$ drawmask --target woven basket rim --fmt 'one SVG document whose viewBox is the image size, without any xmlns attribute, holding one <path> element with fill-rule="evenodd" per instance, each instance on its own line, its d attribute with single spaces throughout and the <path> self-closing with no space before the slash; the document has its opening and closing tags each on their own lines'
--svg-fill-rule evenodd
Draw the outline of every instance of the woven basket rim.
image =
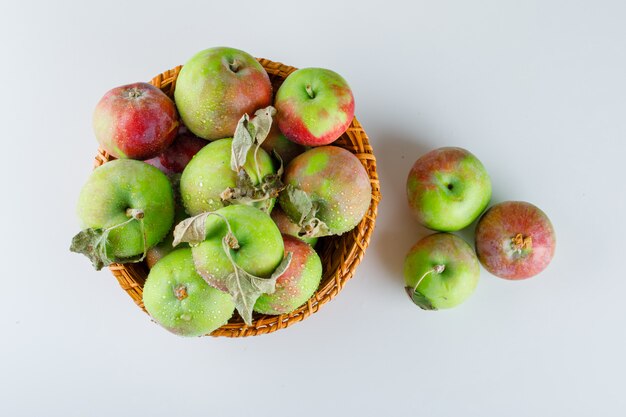
<svg viewBox="0 0 626 417">
<path fill-rule="evenodd" d="M 319 308 L 334 298 L 343 288 L 346 282 L 353 277 L 357 266 L 362 260 L 374 229 L 377 215 L 377 208 L 381 197 L 375 157 L 367 135 L 355 117 L 345 133 L 332 145 L 340 146 L 356 155 L 367 171 L 372 188 L 372 197 L 368 211 L 362 220 L 353 230 L 342 235 L 325 238 L 324 253 L 332 254 L 330 261 L 319 252 L 324 271 L 321 285 L 313 296 L 302 306 L 291 313 L 280 315 L 256 315 L 251 326 L 243 323 L 237 314 L 226 324 L 212 332 L 210 336 L 243 337 L 271 333 L 288 327 L 305 319 L 319 310 Z M 119 284 L 142 310 L 147 313 L 142 300 L 144 280 L 147 275 L 147 265 L 141 264 L 111 264 L 109 268 Z M 257 58 L 272 80 L 275 88 L 291 73 L 297 70 L 297 68 L 262 58 Z M 163 91 L 173 99 L 173 95 L 176 79 L 183 66 L 179 65 L 154 77 L 150 83 Z M 99 149 L 95 159 L 94 168 L 113 159 L 106 151 Z"/>
</svg>

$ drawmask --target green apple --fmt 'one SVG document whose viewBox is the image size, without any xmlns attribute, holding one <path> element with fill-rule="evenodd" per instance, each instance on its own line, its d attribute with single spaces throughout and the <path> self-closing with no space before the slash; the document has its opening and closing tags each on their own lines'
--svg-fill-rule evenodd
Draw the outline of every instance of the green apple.
<svg viewBox="0 0 626 417">
<path fill-rule="evenodd" d="M 128 159 L 122 159 L 105 163 L 93 171 L 80 193 L 77 208 L 77 213 L 83 230 L 73 238 L 71 250 L 84 254 L 90 258 L 97 270 L 114 262 L 136 261 L 142 259 L 149 248 L 162 240 L 171 228 L 174 217 L 174 201 L 172 188 L 168 179 L 160 170 L 144 162 Z"/>
<path fill-rule="evenodd" d="M 204 212 L 217 210 L 225 205 L 221 198 L 221 194 L 228 188 L 237 186 L 237 173 L 232 170 L 230 165 L 231 155 L 232 138 L 225 138 L 210 143 L 199 151 L 185 167 L 180 180 L 180 189 L 183 203 L 187 213 L 193 216 Z M 254 152 L 248 152 L 246 162 L 243 167 L 254 184 L 259 184 L 262 178 L 276 172 L 271 157 L 262 149 L 258 149 L 256 155 L 260 176 L 257 173 Z M 270 211 L 275 200 L 271 198 Z"/>
<path fill-rule="evenodd" d="M 193 246 L 192 250 L 197 269 L 209 284 L 224 291 L 228 290 L 225 280 L 234 270 L 228 255 L 224 250 L 222 241 L 229 230 L 229 226 L 238 243 L 238 248 L 229 251 L 234 262 L 242 269 L 252 275 L 264 278 L 270 277 L 283 259 L 284 246 L 281 234 L 269 215 L 253 207 L 244 205 L 231 205 L 216 211 L 219 216 L 208 216 L 205 225 L 206 234 L 204 240 L 200 244 Z"/>
<path fill-rule="evenodd" d="M 179 113 L 186 126 L 196 135 L 205 139 L 214 140 L 233 136 L 237 123 L 244 114 L 253 114 L 256 110 L 270 105 L 272 101 L 272 87 L 267 72 L 256 59 L 247 53 L 236 49 L 224 47 L 217 47 L 204 50 L 193 56 L 182 68 L 177 78 L 174 96 Z"/>
<path fill-rule="evenodd" d="M 274 292 L 276 280 L 290 264 L 291 253 L 284 257 L 284 245 L 280 232 L 268 214 L 251 206 L 245 205 L 230 205 L 213 212 L 205 212 L 185 220 L 177 225 L 174 232 L 174 246 L 183 241 L 192 245 L 192 253 L 196 270 L 211 286 L 227 292 L 232 295 L 237 310 L 247 324 L 251 324 L 254 304 L 261 294 Z"/>
<path fill-rule="evenodd" d="M 490 200 L 492 191 L 490 178 L 483 165 L 475 156 L 465 149 L 453 147 L 444 147 L 432 151 L 419 158 L 414 164 L 409 173 L 406 186 L 409 205 L 412 212 L 419 222 L 425 227 L 439 231 L 454 231 L 462 229 L 472 223 L 483 211 L 487 206 Z"/>
<path fill-rule="evenodd" d="M 182 336 L 201 336 L 209 333 L 225 324 L 234 313 L 234 304 L 231 296 L 208 285 L 195 269 L 190 248 L 175 250 L 158 261 L 150 271 L 143 289 L 143 300 L 145 308 L 155 321 L 169 331 Z"/>
<path fill-rule="evenodd" d="M 455 307 L 467 299 L 474 291 L 478 283 L 480 272 L 478 260 L 472 248 L 462 239 L 452 234 L 446 233 L 436 233 L 423 238 L 412 247 L 406 256 L 404 266 L 404 274 L 407 292 L 414 303 L 425 310 L 434 310 Z"/>
</svg>

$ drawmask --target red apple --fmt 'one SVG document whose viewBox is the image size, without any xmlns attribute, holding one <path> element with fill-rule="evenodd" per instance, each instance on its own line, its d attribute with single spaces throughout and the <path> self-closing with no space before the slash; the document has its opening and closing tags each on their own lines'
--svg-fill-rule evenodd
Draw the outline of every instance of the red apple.
<svg viewBox="0 0 626 417">
<path fill-rule="evenodd" d="M 274 150 L 281 158 L 284 166 L 287 166 L 291 160 L 292 160 L 307 149 L 303 146 L 293 142 L 286 138 L 286 137 L 280 130 L 277 123 L 273 122 L 268 135 L 261 145 L 262 148 L 271 155 Z"/>
<path fill-rule="evenodd" d="M 175 105 L 171 99 L 159 89 L 147 83 L 136 83 L 115 88 L 106 93 L 96 106 L 93 116 L 93 126 L 95 135 L 101 147 L 116 158 L 149 159 L 159 154 L 167 148 L 175 138 L 178 127 L 178 119 Z"/>
<path fill-rule="evenodd" d="M 182 173 L 184 169 L 189 162 L 198 151 L 208 144 L 207 141 L 194 135 L 185 128 L 181 127 L 178 135 L 172 144 L 159 155 L 146 161 L 144 161 L 158 168 L 166 174 L 170 175 L 173 174 Z"/>
<path fill-rule="evenodd" d="M 475 238 L 477 255 L 483 266 L 491 273 L 501 278 L 512 280 L 518 280 L 532 277 L 545 269 L 553 257 L 555 250 L 556 239 L 553 227 L 545 213 L 535 206 L 529 203 L 520 201 L 507 201 L 493 206 L 482 216 L 477 225 Z"/>
<path fill-rule="evenodd" d="M 275 290 L 272 294 L 263 294 L 255 302 L 254 311 L 263 314 L 275 315 L 291 313 L 306 302 L 316 291 L 320 283 L 322 275 L 322 265 L 319 256 L 310 245 L 292 236 L 283 235 L 285 255 L 291 252 L 292 258 L 287 269 L 277 278 Z"/>
<path fill-rule="evenodd" d="M 316 146 L 327 145 L 339 138 L 346 130 L 352 121 L 354 114 L 354 98 L 351 90 L 345 79 L 338 74 L 330 70 L 319 68 L 305 68 L 296 71 L 288 76 L 277 92 L 274 105 L 277 111 L 277 120 L 279 128 L 289 140 L 307 146 Z"/>
</svg>

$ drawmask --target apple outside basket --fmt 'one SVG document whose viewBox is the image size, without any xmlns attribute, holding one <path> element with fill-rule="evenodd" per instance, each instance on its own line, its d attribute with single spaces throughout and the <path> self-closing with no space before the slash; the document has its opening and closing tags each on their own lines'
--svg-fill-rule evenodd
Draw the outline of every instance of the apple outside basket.
<svg viewBox="0 0 626 417">
<path fill-rule="evenodd" d="M 364 255 L 373 231 L 377 214 L 377 207 L 381 197 L 375 157 L 367 135 L 355 117 L 348 129 L 333 145 L 349 150 L 358 158 L 368 173 L 372 188 L 372 198 L 369 209 L 362 220 L 353 230 L 342 235 L 320 238 L 316 246 L 316 250 L 320 256 L 323 268 L 323 276 L 318 290 L 304 305 L 291 313 L 280 315 L 262 315 L 254 312 L 252 325 L 246 325 L 236 311 L 228 323 L 209 334 L 213 336 L 240 337 L 259 335 L 273 332 L 287 327 L 303 320 L 318 311 L 320 307 L 331 300 L 341 291 L 345 284 L 353 275 Z M 143 286 L 149 270 L 145 262 L 124 264 L 111 264 L 109 268 L 121 286 L 142 310 L 146 311 L 142 300 Z M 297 69 L 283 64 L 261 58 L 257 60 L 267 70 L 275 92 L 286 77 Z M 150 83 L 160 89 L 173 99 L 176 80 L 182 66 L 178 66 L 153 78 Z M 94 162 L 95 168 L 115 158 L 100 148 Z"/>
</svg>

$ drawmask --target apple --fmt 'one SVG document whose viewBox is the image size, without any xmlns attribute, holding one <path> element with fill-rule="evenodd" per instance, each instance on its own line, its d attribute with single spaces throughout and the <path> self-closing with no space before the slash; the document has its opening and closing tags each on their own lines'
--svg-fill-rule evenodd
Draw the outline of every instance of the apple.
<svg viewBox="0 0 626 417">
<path fill-rule="evenodd" d="M 495 205 L 485 212 L 477 224 L 475 235 L 476 250 L 481 263 L 489 272 L 501 278 L 512 280 L 519 280 L 533 277 L 545 269 L 551 261 L 555 253 L 556 237 L 554 229 L 547 215 L 537 207 L 529 203 L 520 201 L 507 201 Z"/>
<path fill-rule="evenodd" d="M 143 300 L 145 308 L 155 321 L 169 331 L 177 335 L 190 337 L 208 334 L 227 323 L 234 311 L 234 304 L 231 296 L 208 285 L 195 269 L 190 248 L 175 250 L 157 262 L 150 271 L 143 289 Z"/>
<path fill-rule="evenodd" d="M 407 292 L 412 301 L 421 308 L 427 310 L 435 310 L 455 307 L 467 299 L 474 291 L 478 283 L 480 272 L 479 264 L 473 249 L 462 239 L 452 234 L 446 233 L 437 233 L 425 237 L 416 243 L 410 250 L 406 256 L 404 266 L 404 274 Z"/>
<path fill-rule="evenodd" d="M 422 225 L 428 228 L 439 231 L 454 231 L 462 229 L 472 223 L 483 211 L 487 206 L 491 197 L 491 183 L 490 178 L 481 162 L 467 150 L 456 147 L 443 147 L 429 152 L 418 159 L 412 167 L 408 175 L 406 187 L 409 205 L 413 214 Z"/>
<path fill-rule="evenodd" d="M 289 75 L 277 91 L 274 105 L 277 111 L 277 120 L 279 128 L 289 140 L 302 145 L 313 146 L 328 145 L 340 137 L 346 130 L 354 118 L 354 98 L 351 90 L 344 78 L 331 70 L 319 68 L 305 68 L 296 71 Z"/>
<path fill-rule="evenodd" d="M 275 291 L 270 294 L 263 294 L 257 300 L 254 306 L 254 311 L 263 314 L 275 315 L 291 313 L 307 301 L 316 291 L 320 283 L 322 275 L 322 265 L 319 256 L 311 246 L 297 238 L 287 235 L 283 235 L 285 254 L 292 253 L 291 263 L 284 273 L 277 278 Z"/>
<path fill-rule="evenodd" d="M 316 245 L 318 238 L 312 237 L 308 238 L 304 236 L 298 236 L 301 228 L 288 217 L 280 207 L 274 207 L 271 212 L 270 215 L 272 219 L 276 224 L 278 228 L 283 235 L 289 235 L 297 238 L 307 243 L 313 247 Z"/>
<path fill-rule="evenodd" d="M 195 154 L 207 144 L 207 141 L 194 135 L 181 125 L 179 132 L 172 144 L 160 154 L 153 158 L 146 160 L 145 162 L 157 167 L 167 175 L 178 174 L 182 173 L 186 166 Z"/>
<path fill-rule="evenodd" d="M 185 220 L 177 225 L 174 231 L 174 246 L 181 242 L 189 243 L 192 247 L 193 260 L 197 271 L 209 285 L 229 293 L 233 298 L 235 307 L 246 324 L 251 326 L 253 310 L 256 301 L 262 294 L 275 292 L 276 286 L 276 279 L 289 267 L 292 255 L 288 254 L 284 257 L 284 244 L 280 232 L 268 214 L 254 207 L 239 204 L 224 207 L 213 212 L 205 212 Z"/>
<path fill-rule="evenodd" d="M 291 220 L 301 227 L 299 236 L 312 237 L 319 237 L 327 235 L 339 235 L 351 230 L 360 222 L 369 208 L 371 200 L 371 186 L 368 174 L 358 158 L 348 150 L 335 146 L 325 146 L 313 148 L 298 156 L 286 167 L 283 180 L 288 188 L 279 195 L 279 202 L 281 207 Z"/>
<path fill-rule="evenodd" d="M 277 123 L 272 123 L 270 130 L 268 135 L 262 143 L 261 146 L 268 154 L 272 155 L 273 151 L 277 153 L 285 166 L 298 155 L 304 152 L 307 149 L 303 146 L 288 140 L 284 134 L 280 130 Z"/>
<path fill-rule="evenodd" d="M 94 170 L 80 192 L 77 208 L 77 212 L 83 231 L 74 237 L 71 249 L 76 252 L 83 253 L 91 259 L 97 269 L 115 262 L 123 263 L 139 255 L 143 258 L 148 248 L 158 243 L 166 236 L 172 225 L 174 217 L 174 201 L 172 188 L 166 175 L 156 168 L 141 161 L 126 159 L 119 159 L 103 164 Z"/>
<path fill-rule="evenodd" d="M 284 243 L 280 232 L 269 215 L 253 207 L 244 205 L 232 205 L 216 210 L 217 216 L 207 216 L 205 224 L 205 238 L 198 244 L 192 245 L 192 251 L 197 270 L 207 281 L 210 285 L 224 291 L 229 289 L 226 281 L 234 269 L 227 253 L 225 253 L 222 240 L 230 229 L 238 242 L 237 249 L 230 248 L 230 254 L 235 264 L 249 274 L 263 278 L 270 277 L 283 259 L 284 251 Z"/>
<path fill-rule="evenodd" d="M 174 96 L 181 118 L 190 131 L 202 138 L 210 140 L 232 137 L 239 120 L 244 114 L 253 114 L 257 109 L 269 106 L 272 101 L 272 87 L 267 73 L 254 57 L 240 50 L 224 47 L 217 47 L 204 50 L 193 56 L 182 68 L 177 78 Z"/>
<path fill-rule="evenodd" d="M 163 152 L 172 142 L 176 135 L 178 127 L 178 119 L 175 105 L 169 97 L 159 89 L 147 83 L 140 82 L 115 88 L 107 92 L 98 103 L 93 114 L 93 129 L 101 148 L 116 158 L 149 159 Z"/>
<path fill-rule="evenodd" d="M 180 179 L 180 189 L 183 203 L 186 210 L 192 216 L 208 211 L 217 210 L 225 205 L 221 198 L 221 194 L 228 188 L 237 186 L 237 174 L 230 167 L 232 138 L 225 138 L 209 143 L 196 154 L 185 168 Z M 261 178 L 257 174 L 253 151 L 248 153 L 244 167 L 254 184 L 258 184 L 264 176 L 275 173 L 274 165 L 271 158 L 262 148 L 257 151 L 257 160 Z M 269 211 L 273 205 L 275 199 L 271 199 Z"/>
<path fill-rule="evenodd" d="M 174 250 L 173 241 L 174 237 L 173 235 L 174 227 L 172 227 L 165 237 L 157 244 L 149 248 L 145 258 L 148 268 L 152 268 L 158 261 Z M 183 207 L 177 202 L 175 202 L 175 212 L 173 225 L 175 225 L 187 218 L 187 215 Z M 188 244 L 181 244 L 177 248 L 188 247 Z"/>
</svg>

